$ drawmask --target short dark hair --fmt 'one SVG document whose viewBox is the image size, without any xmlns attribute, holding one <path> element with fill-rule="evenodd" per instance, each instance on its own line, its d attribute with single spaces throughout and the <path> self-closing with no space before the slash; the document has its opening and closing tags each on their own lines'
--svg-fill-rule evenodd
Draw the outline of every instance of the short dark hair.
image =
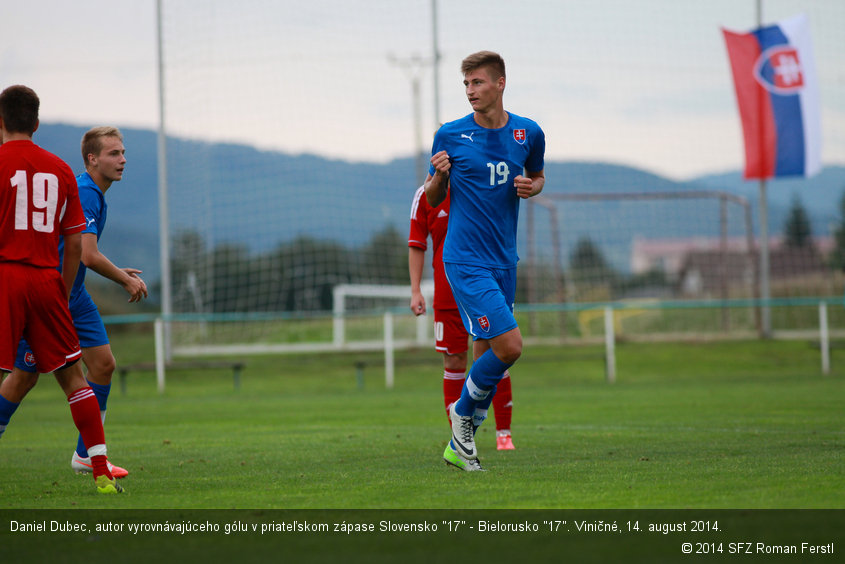
<svg viewBox="0 0 845 564">
<path fill-rule="evenodd" d="M 461 68 L 463 76 L 482 67 L 487 67 L 490 71 L 491 77 L 496 80 L 501 77 L 505 77 L 505 63 L 501 56 L 497 53 L 490 51 L 481 51 L 468 56 L 462 61 Z"/>
<path fill-rule="evenodd" d="M 8 87 L 0 93 L 0 117 L 3 121 L 5 129 L 12 133 L 25 133 L 31 135 L 37 130 L 40 101 L 38 96 L 31 88 L 21 85 L 14 85 Z"/>
<path fill-rule="evenodd" d="M 99 155 L 103 148 L 103 137 L 116 137 L 123 143 L 123 135 L 117 127 L 109 126 L 99 126 L 88 130 L 84 135 L 81 142 L 81 150 L 85 166 L 88 167 L 88 155 L 91 154 Z"/>
</svg>

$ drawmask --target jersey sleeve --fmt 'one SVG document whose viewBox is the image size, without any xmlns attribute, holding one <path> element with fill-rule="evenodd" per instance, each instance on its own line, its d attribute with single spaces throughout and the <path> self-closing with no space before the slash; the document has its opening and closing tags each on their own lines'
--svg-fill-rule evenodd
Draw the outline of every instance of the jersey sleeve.
<svg viewBox="0 0 845 564">
<path fill-rule="evenodd" d="M 65 204 L 60 222 L 60 227 L 62 235 L 67 235 L 83 231 L 86 223 L 84 214 L 81 205 L 76 180 L 72 173 L 64 175 L 64 181 L 67 187 Z"/>
<path fill-rule="evenodd" d="M 447 136 L 445 134 L 443 125 L 435 134 L 432 146 L 431 154 L 432 156 L 437 153 L 443 150 L 447 150 L 446 143 Z M 430 164 L 429 169 L 429 174 L 433 176 L 436 170 L 433 164 Z"/>
<path fill-rule="evenodd" d="M 416 192 L 412 203 L 408 244 L 409 247 L 415 247 L 423 250 L 427 250 L 427 240 L 429 233 L 427 218 L 427 202 L 425 198 L 425 194 L 424 187 L 420 187 Z"/>
<path fill-rule="evenodd" d="M 544 170 L 545 137 L 544 133 L 540 127 L 535 124 L 536 130 L 531 145 L 531 149 L 525 164 L 525 169 L 529 172 L 538 172 Z"/>
<path fill-rule="evenodd" d="M 93 189 L 83 186 L 79 191 L 80 201 L 84 215 L 86 226 L 82 233 L 98 234 L 98 226 L 102 213 L 102 198 L 100 194 Z"/>
</svg>

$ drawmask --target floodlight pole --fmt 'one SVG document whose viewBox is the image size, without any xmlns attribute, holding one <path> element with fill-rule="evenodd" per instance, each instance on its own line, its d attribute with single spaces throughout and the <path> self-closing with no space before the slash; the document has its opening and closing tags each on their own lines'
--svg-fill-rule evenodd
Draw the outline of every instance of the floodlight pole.
<svg viewBox="0 0 845 564">
<path fill-rule="evenodd" d="M 439 49 L 438 34 L 437 0 L 431 0 L 432 12 L 432 41 L 433 51 L 432 56 L 433 78 L 433 84 L 434 122 L 435 132 L 440 126 L 440 102 L 439 95 L 440 91 L 439 82 L 439 66 L 441 57 Z"/>
<path fill-rule="evenodd" d="M 761 338 L 768 339 L 772 337 L 770 308 L 770 267 L 767 200 L 767 182 L 765 178 L 761 178 L 759 182 L 760 236 L 760 296 L 762 301 L 761 314 Z M 757 29 L 762 28 L 762 0 L 756 0 Z M 760 115 L 759 122 L 761 126 L 761 136 L 763 119 Z M 763 104 L 758 104 L 761 109 Z M 760 147 L 764 146 L 761 142 Z"/>
<path fill-rule="evenodd" d="M 401 59 L 391 54 L 387 56 L 390 62 L 406 71 L 411 80 L 415 146 L 414 150 L 415 154 L 416 170 L 416 182 L 420 184 L 425 181 L 426 175 L 426 168 L 424 162 L 422 135 L 421 108 L 420 95 L 420 79 L 423 68 L 429 64 L 429 61 L 425 60 L 418 55 L 413 55 L 407 58 Z"/>
<path fill-rule="evenodd" d="M 172 311 L 170 259 L 169 246 L 169 218 L 166 147 L 165 106 L 165 77 L 162 20 L 162 0 L 156 0 L 157 34 L 158 84 L 159 122 L 157 144 L 157 158 L 158 180 L 160 256 L 161 280 L 161 314 L 164 320 L 162 340 L 164 348 L 164 358 L 169 361 L 172 355 L 171 349 L 170 318 Z"/>
</svg>

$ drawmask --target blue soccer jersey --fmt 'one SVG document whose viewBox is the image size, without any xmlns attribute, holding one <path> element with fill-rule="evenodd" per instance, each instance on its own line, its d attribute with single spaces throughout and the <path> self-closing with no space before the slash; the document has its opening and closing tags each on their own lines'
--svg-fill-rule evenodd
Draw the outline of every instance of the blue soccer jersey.
<svg viewBox="0 0 845 564">
<path fill-rule="evenodd" d="M 543 130 L 532 120 L 508 112 L 508 122 L 505 127 L 497 129 L 484 128 L 476 123 L 472 113 L 458 120 L 444 124 L 435 135 L 432 154 L 445 150 L 451 159 L 450 180 L 450 216 L 443 254 L 444 262 L 458 263 L 501 268 L 514 267 L 518 260 L 516 242 L 519 202 L 513 178 L 526 172 L 541 172 L 544 167 L 545 140 Z M 433 165 L 429 173 L 435 173 Z"/>
<path fill-rule="evenodd" d="M 82 233 L 91 233 L 96 234 L 98 242 L 105 226 L 107 215 L 107 205 L 103 193 L 86 171 L 76 177 L 79 190 L 79 196 L 86 222 L 86 226 Z M 84 263 L 80 262 L 77 274 L 71 292 L 71 302 L 84 291 L 84 281 L 87 269 Z M 59 247 L 59 256 L 63 257 L 63 239 Z"/>
</svg>

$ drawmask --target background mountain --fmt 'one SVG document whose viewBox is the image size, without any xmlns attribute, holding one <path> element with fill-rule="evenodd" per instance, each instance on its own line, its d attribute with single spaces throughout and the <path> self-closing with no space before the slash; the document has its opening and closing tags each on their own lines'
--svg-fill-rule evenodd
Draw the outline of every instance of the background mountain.
<svg viewBox="0 0 845 564">
<path fill-rule="evenodd" d="M 411 201 L 418 182 L 414 180 L 414 159 L 410 157 L 383 163 L 354 163 L 307 155 L 292 155 L 239 145 L 172 138 L 168 140 L 171 234 L 194 230 L 215 233 L 210 245 L 238 245 L 250 253 L 261 253 L 300 236 L 339 241 L 352 246 L 362 246 L 377 233 L 391 226 L 405 236 Z M 128 161 L 123 181 L 114 184 L 107 194 L 109 209 L 107 231 L 99 246 L 119 265 L 142 268 L 149 283 L 159 278 L 159 220 L 157 184 L 156 135 L 155 131 L 123 128 Z M 753 217 L 757 221 L 758 183 L 743 181 L 739 171 L 703 176 L 682 183 L 628 166 L 595 162 L 546 162 L 546 195 L 575 193 L 685 191 L 704 189 L 721 190 L 746 197 L 754 208 Z M 771 235 L 780 234 L 794 198 L 798 197 L 808 211 L 815 235 L 829 235 L 831 226 L 839 220 L 839 202 L 845 190 L 845 167 L 829 166 L 814 178 L 769 181 L 768 190 Z M 614 222 L 625 205 L 610 201 L 593 204 L 591 215 L 582 223 L 566 216 L 567 204 L 562 205 L 561 229 L 565 254 L 579 237 L 600 240 L 607 231 L 607 221 Z M 79 144 L 85 127 L 44 123 L 35 135 L 35 142 L 65 159 L 77 173 L 83 170 Z M 695 215 L 697 202 L 650 202 L 651 211 L 666 209 L 665 217 Z M 606 251 L 617 267 L 625 268 L 630 240 Z M 637 228 L 639 237 L 660 237 L 662 222 L 652 220 Z M 547 224 L 538 221 L 538 237 L 549 237 Z M 686 235 L 699 235 L 693 222 L 687 222 Z M 287 211 L 281 218 L 278 204 Z"/>
</svg>

